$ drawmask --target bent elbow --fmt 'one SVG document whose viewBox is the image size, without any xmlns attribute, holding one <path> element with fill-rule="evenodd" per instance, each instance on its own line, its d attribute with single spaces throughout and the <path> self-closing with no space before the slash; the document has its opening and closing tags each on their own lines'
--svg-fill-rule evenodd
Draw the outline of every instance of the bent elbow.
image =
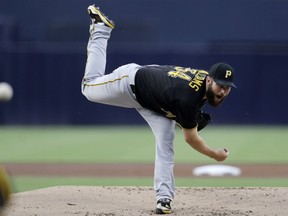
<svg viewBox="0 0 288 216">
<path fill-rule="evenodd" d="M 185 138 L 185 142 L 188 144 L 192 147 L 194 146 L 195 142 L 195 140 L 190 137 L 186 137 L 188 138 Z"/>
<path fill-rule="evenodd" d="M 189 144 L 193 143 L 192 142 L 192 141 L 189 137 L 185 137 L 185 142 Z"/>
</svg>

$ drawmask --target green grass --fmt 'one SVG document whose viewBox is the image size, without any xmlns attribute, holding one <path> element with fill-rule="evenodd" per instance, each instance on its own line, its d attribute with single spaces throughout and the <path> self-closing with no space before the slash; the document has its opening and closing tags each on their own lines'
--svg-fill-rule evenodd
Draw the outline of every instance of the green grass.
<svg viewBox="0 0 288 216">
<path fill-rule="evenodd" d="M 0 159 L 0 163 L 153 163 L 155 152 L 154 138 L 149 128 L 137 126 L 131 127 L 118 126 L 116 127 L 2 127 L 0 129 L 1 144 Z M 227 127 L 223 126 L 214 127 L 210 126 L 200 133 L 210 146 L 216 148 L 220 148 L 224 147 L 230 150 L 230 156 L 225 163 L 229 164 L 238 163 L 288 163 L 287 151 L 288 127 L 272 127 L 231 126 Z M 114 186 L 118 185 L 125 186 L 153 186 L 153 178 L 93 178 L 43 177 L 15 176 L 12 181 L 16 191 L 24 191 L 54 186 L 65 185 L 99 185 Z M 267 187 L 274 186 L 287 187 L 288 183 L 287 178 L 176 178 L 176 186 L 207 187 L 243 187 L 247 186 L 256 187 L 260 186 Z M 188 163 L 192 164 L 199 163 L 213 164 L 215 161 L 196 152 L 188 145 L 184 141 L 181 130 L 177 128 L 175 143 L 175 163 Z"/>
<path fill-rule="evenodd" d="M 117 163 L 121 162 L 136 163 L 153 163 L 154 159 L 154 138 L 151 131 L 148 127 L 120 127 L 0 127 L 1 146 L 0 157 L 0 162 L 18 162 L 22 163 L 37 162 L 47 162 L 56 163 L 60 162 L 75 163 Z M 209 127 L 200 133 L 209 145 L 215 148 L 220 148 L 224 147 L 230 150 L 230 157 L 226 162 L 233 163 L 288 163 L 288 156 L 287 158 L 288 147 L 287 142 L 288 138 L 287 127 L 260 127 L 234 126 L 224 127 Z M 213 163 L 214 161 L 196 152 L 188 145 L 184 141 L 181 130 L 177 129 L 175 144 L 175 159 L 176 163 Z"/>
<path fill-rule="evenodd" d="M 0 135 L 2 140 L 1 144 L 5 151 L 0 153 L 1 161 L 8 162 L 69 162 L 90 163 L 104 162 L 113 163 L 115 162 L 152 161 L 153 156 L 154 144 L 153 138 L 148 128 L 124 128 L 120 127 L 116 128 L 88 127 L 74 127 L 70 128 L 62 127 L 42 127 L 38 128 L 32 127 L 24 128 L 1 128 Z M 142 154 L 144 152 L 146 156 Z"/>
</svg>

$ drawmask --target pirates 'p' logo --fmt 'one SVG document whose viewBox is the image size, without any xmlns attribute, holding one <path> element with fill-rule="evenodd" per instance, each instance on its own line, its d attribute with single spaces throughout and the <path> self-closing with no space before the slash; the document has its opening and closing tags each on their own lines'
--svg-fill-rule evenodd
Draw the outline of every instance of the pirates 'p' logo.
<svg viewBox="0 0 288 216">
<path fill-rule="evenodd" d="M 227 78 L 232 75 L 232 71 L 230 70 L 226 70 L 225 78 Z"/>
</svg>

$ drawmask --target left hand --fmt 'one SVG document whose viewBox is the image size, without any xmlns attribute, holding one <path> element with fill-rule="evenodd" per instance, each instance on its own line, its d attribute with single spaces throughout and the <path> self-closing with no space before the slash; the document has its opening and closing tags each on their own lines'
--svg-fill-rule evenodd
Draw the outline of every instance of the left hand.
<svg viewBox="0 0 288 216">
<path fill-rule="evenodd" d="M 211 115 L 207 113 L 205 113 L 201 110 L 200 110 L 197 115 L 196 118 L 197 124 L 198 122 L 197 130 L 198 132 L 207 126 L 211 121 Z"/>
</svg>

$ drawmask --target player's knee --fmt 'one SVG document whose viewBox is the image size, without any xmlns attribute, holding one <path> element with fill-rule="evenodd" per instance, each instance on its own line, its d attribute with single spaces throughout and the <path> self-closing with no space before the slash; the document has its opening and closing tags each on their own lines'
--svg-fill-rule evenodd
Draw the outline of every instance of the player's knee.
<svg viewBox="0 0 288 216">
<path fill-rule="evenodd" d="M 86 98 L 87 100 L 92 101 L 92 99 L 90 91 L 86 90 L 88 89 L 84 87 L 82 87 L 82 93 Z"/>
</svg>

